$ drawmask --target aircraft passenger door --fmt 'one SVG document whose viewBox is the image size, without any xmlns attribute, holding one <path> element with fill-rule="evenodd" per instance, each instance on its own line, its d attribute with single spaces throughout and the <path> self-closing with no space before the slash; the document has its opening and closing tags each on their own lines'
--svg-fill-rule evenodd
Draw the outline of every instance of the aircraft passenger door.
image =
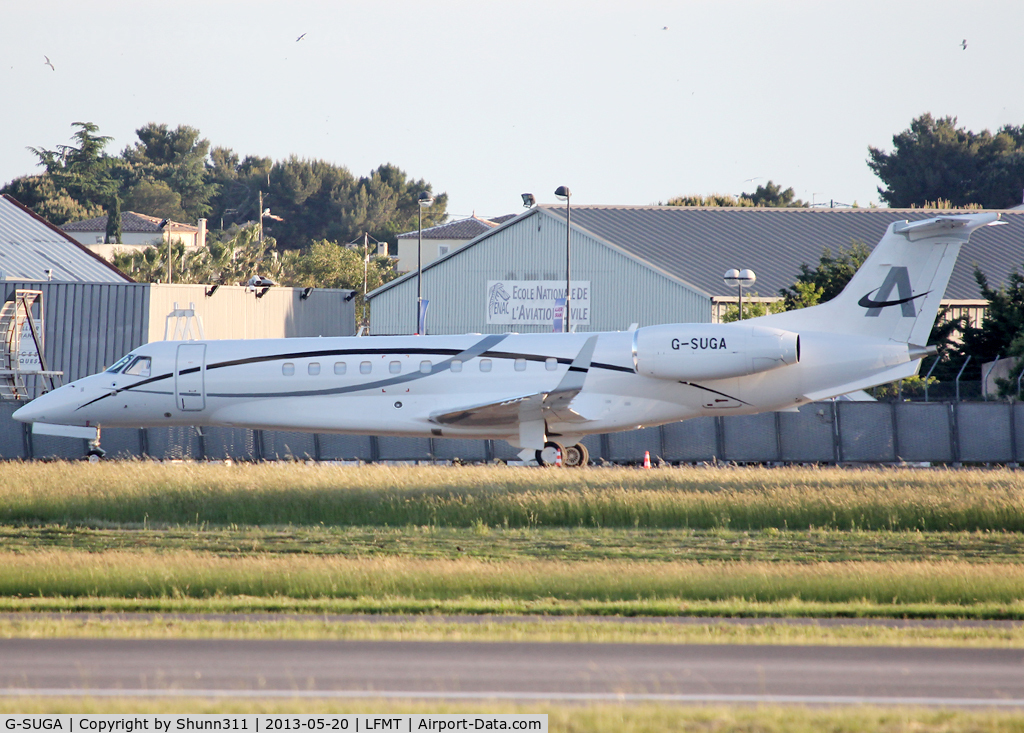
<svg viewBox="0 0 1024 733">
<path fill-rule="evenodd" d="M 177 352 L 175 374 L 175 387 L 176 403 L 179 410 L 184 411 L 198 411 L 205 408 L 205 344 L 183 344 L 178 346 Z"/>
</svg>

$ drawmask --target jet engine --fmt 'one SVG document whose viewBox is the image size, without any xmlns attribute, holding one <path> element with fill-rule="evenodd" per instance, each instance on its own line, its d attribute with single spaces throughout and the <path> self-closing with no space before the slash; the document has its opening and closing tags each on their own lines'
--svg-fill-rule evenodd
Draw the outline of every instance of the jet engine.
<svg viewBox="0 0 1024 733">
<path fill-rule="evenodd" d="M 729 324 L 675 324 L 644 327 L 635 330 L 633 341 L 633 363 L 637 373 L 649 377 L 689 381 L 730 378 L 758 373 L 797 363 L 800 358 L 800 340 L 798 334 L 770 327 L 748 325 L 738 322 Z"/>
</svg>

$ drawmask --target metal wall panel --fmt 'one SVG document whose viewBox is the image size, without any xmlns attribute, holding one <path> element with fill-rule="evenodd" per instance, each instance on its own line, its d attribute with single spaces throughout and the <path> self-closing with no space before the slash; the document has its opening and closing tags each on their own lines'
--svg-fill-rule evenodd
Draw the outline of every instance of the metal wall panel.
<svg viewBox="0 0 1024 733">
<path fill-rule="evenodd" d="M 150 286 L 150 319 L 148 325 L 148 341 L 164 340 L 165 329 L 169 338 L 173 338 L 176 319 L 168 322 L 167 317 L 175 308 L 186 309 L 194 303 L 196 315 L 201 318 L 206 339 L 241 339 L 334 336 L 350 336 L 355 334 L 355 299 L 345 300 L 353 291 L 334 289 L 314 289 L 308 298 L 303 301 L 301 288 L 271 287 L 261 298 L 244 286 L 221 286 L 211 295 L 207 295 L 211 288 L 206 285 L 156 284 Z"/>
<path fill-rule="evenodd" d="M 608 460 L 621 463 L 643 463 L 645 452 L 649 451 L 652 462 L 658 458 L 663 458 L 662 432 L 660 426 L 624 432 L 607 434 L 609 450 Z"/>
<path fill-rule="evenodd" d="M 373 448 L 371 438 L 367 436 L 356 436 L 337 434 L 319 434 L 320 459 L 327 461 L 346 461 L 357 460 L 368 461 L 373 459 Z"/>
<path fill-rule="evenodd" d="M 897 441 L 899 458 L 905 461 L 949 462 L 955 460 L 951 438 L 949 415 L 951 411 L 947 403 L 894 403 L 897 428 Z"/>
<path fill-rule="evenodd" d="M 787 462 L 812 463 L 829 463 L 835 460 L 834 430 L 835 410 L 834 403 L 813 403 L 801 406 L 798 413 L 783 412 L 778 414 L 779 425 L 780 459 Z"/>
<path fill-rule="evenodd" d="M 886 403 L 864 402 L 836 402 L 839 419 L 841 447 L 841 460 L 853 462 L 895 462 L 896 457 L 892 413 L 890 405 Z"/>
<path fill-rule="evenodd" d="M 260 431 L 262 456 L 266 460 L 311 460 L 316 459 L 316 439 L 313 433 L 286 431 Z"/>
<path fill-rule="evenodd" d="M 227 459 L 244 461 L 255 460 L 257 453 L 255 431 L 241 428 L 210 427 L 204 428 L 203 441 L 203 452 L 206 459 L 211 460 L 222 460 Z"/>
<path fill-rule="evenodd" d="M 435 334 L 524 332 L 551 332 L 552 325 L 490 325 L 486 324 L 487 281 L 500 279 L 565 281 L 566 223 L 540 209 L 534 213 L 490 234 L 423 270 L 423 297 L 430 301 L 426 332 Z M 646 325 L 670 322 L 711 322 L 711 298 L 631 256 L 574 228 L 572 234 L 572 279 L 591 281 L 590 324 L 576 328 L 581 332 L 625 330 L 633 322 Z M 371 298 L 371 332 L 375 335 L 413 333 L 416 327 L 417 277 L 415 273 Z"/>
<path fill-rule="evenodd" d="M 0 459 L 17 459 L 26 458 L 25 451 L 24 424 L 13 420 L 10 416 L 17 409 L 24 405 L 24 402 L 14 402 L 0 402 Z"/>
<path fill-rule="evenodd" d="M 101 371 L 125 354 L 148 340 L 148 299 L 149 285 L 134 283 L 100 283 L 22 282 L 0 281 L 0 299 L 12 299 L 16 289 L 40 290 L 43 294 L 45 355 L 48 368 L 63 372 L 64 383 Z"/>
<path fill-rule="evenodd" d="M 718 445 L 718 422 L 716 417 L 702 417 L 663 426 L 663 433 L 665 460 L 675 462 L 693 462 L 712 461 L 721 457 Z"/>
<path fill-rule="evenodd" d="M 778 437 L 776 432 L 775 413 L 768 412 L 752 415 L 740 415 L 723 418 L 724 456 L 726 460 L 741 462 L 773 462 L 779 460 Z"/>
<path fill-rule="evenodd" d="M 1011 436 L 1011 408 L 1008 403 L 992 402 L 958 403 L 956 407 L 957 430 L 960 450 L 958 460 L 966 462 L 1009 462 L 1014 460 Z"/>
<path fill-rule="evenodd" d="M 439 460 L 447 460 L 458 459 L 466 461 L 483 461 L 487 459 L 486 448 L 486 441 L 480 440 L 434 438 L 433 443 L 434 457 Z"/>
</svg>

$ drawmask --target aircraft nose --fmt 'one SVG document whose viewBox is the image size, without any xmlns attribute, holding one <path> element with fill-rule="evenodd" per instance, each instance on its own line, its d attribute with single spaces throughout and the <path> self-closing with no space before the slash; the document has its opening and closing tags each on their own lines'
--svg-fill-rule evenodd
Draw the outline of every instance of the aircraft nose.
<svg viewBox="0 0 1024 733">
<path fill-rule="evenodd" d="M 29 423 L 41 421 L 46 411 L 46 406 L 43 404 L 45 395 L 33 400 L 20 408 L 13 413 L 12 417 L 16 420 Z"/>
<path fill-rule="evenodd" d="M 16 420 L 29 423 L 40 422 L 59 424 L 71 424 L 75 421 L 72 413 L 78 405 L 78 400 L 71 398 L 75 391 L 66 387 L 42 395 L 15 411 L 12 416 Z"/>
</svg>

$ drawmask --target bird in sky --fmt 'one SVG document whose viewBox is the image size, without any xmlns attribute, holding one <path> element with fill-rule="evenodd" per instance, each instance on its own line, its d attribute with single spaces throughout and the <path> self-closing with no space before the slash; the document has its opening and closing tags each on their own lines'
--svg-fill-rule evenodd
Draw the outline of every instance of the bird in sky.
<svg viewBox="0 0 1024 733">
<path fill-rule="evenodd" d="M 304 33 L 303 33 L 296 39 L 296 43 L 304 39 L 303 38 L 308 34 Z"/>
<path fill-rule="evenodd" d="M 44 55 L 44 65 L 48 65 L 51 69 L 55 71 L 55 67 L 54 66 L 51 62 L 48 56 Z"/>
<path fill-rule="evenodd" d="M 960 44 L 963 50 L 966 50 L 968 44 L 967 43 L 966 39 L 964 39 L 961 44 Z"/>
</svg>

